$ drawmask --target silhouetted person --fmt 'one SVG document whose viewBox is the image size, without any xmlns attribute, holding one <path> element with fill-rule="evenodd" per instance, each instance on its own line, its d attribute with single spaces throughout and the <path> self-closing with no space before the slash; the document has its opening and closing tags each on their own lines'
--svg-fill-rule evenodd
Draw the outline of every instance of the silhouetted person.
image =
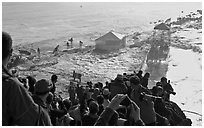
<svg viewBox="0 0 204 128">
<path fill-rule="evenodd" d="M 51 76 L 51 81 L 53 86 L 51 90 L 49 91 L 53 94 L 54 94 L 56 90 L 56 85 L 55 85 L 57 81 L 58 78 L 57 75 L 55 75 L 55 74 Z"/>
<path fill-rule="evenodd" d="M 143 75 L 143 71 L 141 70 L 140 69 L 136 75 L 141 79 L 139 80 L 141 80 L 143 76 L 142 73 Z"/>
<path fill-rule="evenodd" d="M 126 94 L 127 92 L 127 88 L 123 80 L 123 76 L 119 74 L 118 74 L 114 81 L 113 80 L 110 84 L 110 92 L 111 92 L 110 96 L 111 100 L 116 94 Z"/>
<path fill-rule="evenodd" d="M 6 32 L 2 32 L 2 125 L 4 126 L 11 125 L 28 126 L 32 126 L 36 125 L 36 122 L 38 118 L 38 107 L 34 102 L 32 98 L 19 80 L 11 74 L 7 68 L 8 63 L 12 55 L 13 50 L 12 47 L 12 40 L 11 36 L 7 33 Z"/>
<path fill-rule="evenodd" d="M 81 50 L 83 43 L 82 41 L 79 41 L 79 47 Z"/>
<path fill-rule="evenodd" d="M 28 85 L 29 87 L 28 91 L 32 93 L 33 95 L 34 93 L 34 86 L 36 82 L 36 79 L 34 77 L 30 76 L 27 77 L 28 81 Z"/>
<path fill-rule="evenodd" d="M 43 121 L 46 126 L 52 126 L 51 120 L 48 112 L 48 107 L 46 103 L 47 99 L 47 98 L 49 95 L 49 93 L 52 87 L 52 85 L 49 81 L 45 79 L 40 79 L 42 80 L 37 81 L 35 85 L 34 91 L 34 95 L 32 97 L 35 103 L 39 105 L 44 114 L 43 117 Z"/>
<path fill-rule="evenodd" d="M 57 53 L 59 50 L 59 45 L 57 45 L 53 51 L 53 54 Z"/>
<path fill-rule="evenodd" d="M 91 101 L 88 106 L 89 106 L 89 113 L 86 114 L 82 119 L 82 125 L 85 126 L 94 126 L 94 125 L 96 122 L 98 118 L 97 112 L 99 111 L 99 106 L 95 101 Z"/>
<path fill-rule="evenodd" d="M 144 77 L 141 79 L 141 85 L 146 88 L 148 88 L 147 85 L 148 87 L 149 76 L 150 78 L 150 73 L 145 73 Z"/>
<path fill-rule="evenodd" d="M 40 54 L 40 48 L 38 48 L 37 51 L 38 58 L 40 59 L 41 55 Z"/>
<path fill-rule="evenodd" d="M 167 78 L 166 77 L 162 77 L 160 82 L 161 82 L 165 96 L 165 100 L 169 101 L 170 99 L 170 94 L 174 94 L 175 95 L 174 89 L 173 88 L 170 83 L 170 81 L 167 82 Z"/>
<path fill-rule="evenodd" d="M 70 45 L 68 41 L 67 42 L 67 49 L 68 49 Z"/>
<path fill-rule="evenodd" d="M 71 39 L 67 40 L 71 42 L 71 48 L 73 48 L 73 38 L 69 38 Z"/>
</svg>

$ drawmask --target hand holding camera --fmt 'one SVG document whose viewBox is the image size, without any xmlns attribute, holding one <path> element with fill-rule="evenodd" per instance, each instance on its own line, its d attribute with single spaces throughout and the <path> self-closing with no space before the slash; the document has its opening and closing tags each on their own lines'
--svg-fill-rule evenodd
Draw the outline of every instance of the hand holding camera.
<svg viewBox="0 0 204 128">
<path fill-rule="evenodd" d="M 126 95 L 122 94 L 119 94 L 115 95 L 108 106 L 108 107 L 114 109 L 112 110 L 117 110 L 118 109 L 120 104 L 126 97 Z"/>
<path fill-rule="evenodd" d="M 167 90 L 167 93 L 170 94 L 176 95 L 176 92 L 169 90 Z"/>
</svg>

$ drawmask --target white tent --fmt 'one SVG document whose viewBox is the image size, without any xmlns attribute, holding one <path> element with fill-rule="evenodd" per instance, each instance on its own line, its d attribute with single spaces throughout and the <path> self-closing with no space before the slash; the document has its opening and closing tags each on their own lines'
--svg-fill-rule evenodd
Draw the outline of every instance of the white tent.
<svg viewBox="0 0 204 128">
<path fill-rule="evenodd" d="M 110 51 L 117 50 L 126 46 L 126 36 L 112 31 L 111 31 L 106 34 L 102 36 L 95 40 L 96 46 L 95 44 L 95 49 L 97 50 Z"/>
</svg>

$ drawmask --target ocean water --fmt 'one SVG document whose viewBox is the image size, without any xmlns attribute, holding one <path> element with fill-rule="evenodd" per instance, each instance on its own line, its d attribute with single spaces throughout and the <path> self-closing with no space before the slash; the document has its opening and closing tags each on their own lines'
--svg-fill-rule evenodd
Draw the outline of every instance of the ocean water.
<svg viewBox="0 0 204 128">
<path fill-rule="evenodd" d="M 197 2 L 198 3 L 166 3 L 168 2 L 160 3 L 152 3 L 132 2 L 134 3 L 127 2 L 123 3 L 119 2 L 115 3 L 93 3 L 87 2 L 83 3 L 65 2 L 49 2 L 45 3 L 41 2 L 26 2 L 28 3 L 20 2 L 3 2 L 2 7 L 2 30 L 9 32 L 12 36 L 14 41 L 14 45 L 32 43 L 50 39 L 55 39 L 63 37 L 88 38 L 94 38 L 107 32 L 111 30 L 126 34 L 130 34 L 136 31 L 144 31 L 152 29 L 152 25 L 148 24 L 152 21 L 164 20 L 171 17 L 173 20 L 181 14 L 181 10 L 185 12 L 182 14 L 187 14 L 192 11 L 196 12 L 195 11 L 202 8 L 202 4 Z"/>
</svg>

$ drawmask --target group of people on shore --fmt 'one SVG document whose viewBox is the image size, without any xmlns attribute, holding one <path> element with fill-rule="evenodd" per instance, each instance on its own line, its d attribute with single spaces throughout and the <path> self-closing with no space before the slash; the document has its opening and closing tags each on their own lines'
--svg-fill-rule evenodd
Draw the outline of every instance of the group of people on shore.
<svg viewBox="0 0 204 128">
<path fill-rule="evenodd" d="M 67 49 L 72 48 L 73 48 L 73 38 L 72 37 L 66 41 L 66 43 Z M 59 51 L 59 46 L 61 45 L 57 45 L 54 49 L 52 53 L 55 54 Z M 40 48 L 39 49 L 38 47 L 37 52 L 38 59 L 40 59 L 41 55 Z M 82 49 L 83 43 L 82 41 L 79 41 L 79 48 Z"/>
<path fill-rule="evenodd" d="M 105 85 L 99 82 L 94 84 L 90 81 L 87 82 L 86 86 L 81 86 L 79 81 L 77 84 L 70 84 L 68 89 L 69 97 L 64 99 L 56 93 L 56 84 L 58 80 L 58 76 L 54 74 L 51 76 L 50 80 L 44 79 L 36 80 L 33 76 L 28 76 L 25 78 L 19 78 L 7 69 L 7 65 L 12 55 L 12 37 L 7 33 L 2 31 L 2 125 L 5 126 L 9 125 L 30 126 L 170 126 L 190 126 L 192 122 L 185 115 L 176 103 L 170 100 L 170 95 L 175 93 L 169 81 L 165 76 L 161 78 L 152 89 L 148 89 L 150 74 L 148 72 L 143 75 L 143 71 L 135 72 L 131 74 L 124 73 L 121 75 L 119 73 L 115 79 L 105 83 Z"/>
</svg>

